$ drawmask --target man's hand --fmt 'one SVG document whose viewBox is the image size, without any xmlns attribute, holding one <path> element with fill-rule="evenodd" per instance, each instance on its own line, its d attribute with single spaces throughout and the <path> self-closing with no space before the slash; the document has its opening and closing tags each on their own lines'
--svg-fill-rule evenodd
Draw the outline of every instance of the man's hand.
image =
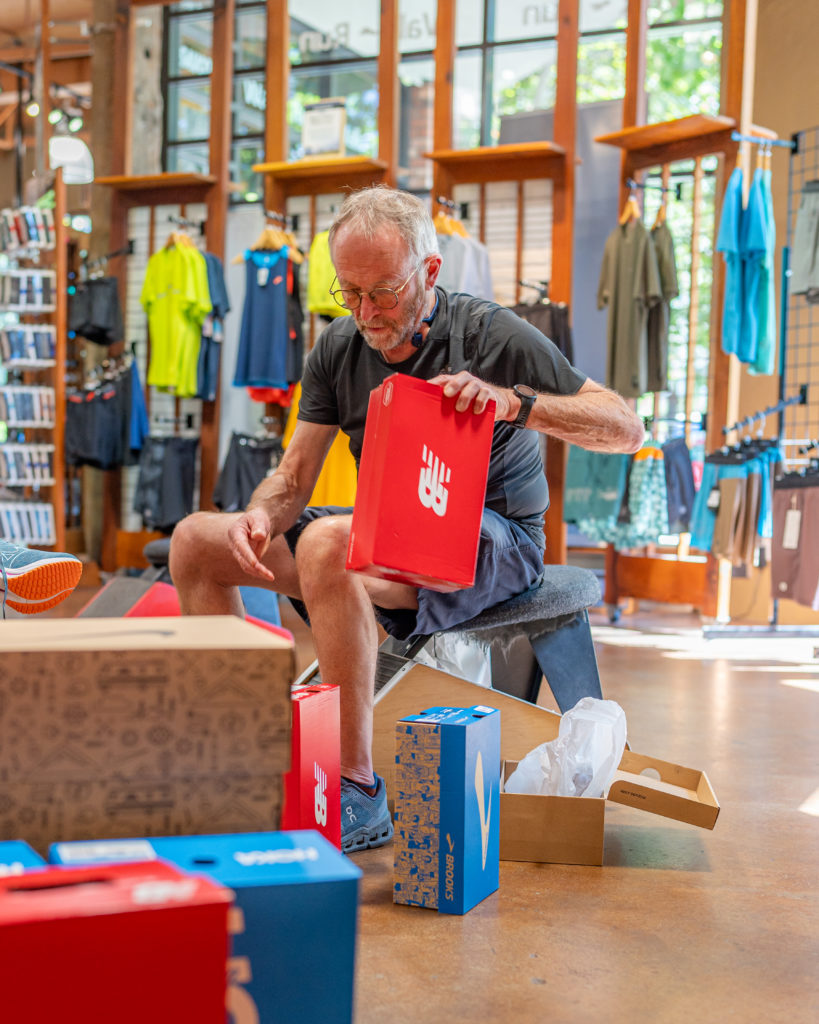
<svg viewBox="0 0 819 1024">
<path fill-rule="evenodd" d="M 275 576 L 261 561 L 270 543 L 271 522 L 266 512 L 262 508 L 249 508 L 241 517 L 232 524 L 228 531 L 230 550 L 240 567 L 247 573 L 271 582 L 275 580 Z"/>
<path fill-rule="evenodd" d="M 429 383 L 441 385 L 444 393 L 448 398 L 457 396 L 455 407 L 457 411 L 463 412 L 471 408 L 476 415 L 482 413 L 491 399 L 495 401 L 495 421 L 515 419 L 519 402 L 511 390 L 493 386 L 482 381 L 465 370 L 453 375 L 441 374 L 431 379 Z"/>
</svg>

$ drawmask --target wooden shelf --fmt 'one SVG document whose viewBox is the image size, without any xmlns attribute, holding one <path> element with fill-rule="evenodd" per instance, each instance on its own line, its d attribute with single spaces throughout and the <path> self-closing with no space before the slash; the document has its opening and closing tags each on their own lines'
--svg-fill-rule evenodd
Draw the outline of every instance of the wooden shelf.
<svg viewBox="0 0 819 1024">
<path fill-rule="evenodd" d="M 95 178 L 94 184 L 110 187 L 116 190 L 128 206 L 145 206 L 202 201 L 217 181 L 216 176 L 183 172 L 170 172 L 147 175 L 115 175 Z"/>
<path fill-rule="evenodd" d="M 694 139 L 707 138 L 717 135 L 722 135 L 735 129 L 736 121 L 730 117 L 695 114 L 684 118 L 647 125 L 635 126 L 594 138 L 596 142 L 616 146 L 631 152 L 648 149 Z"/>
<path fill-rule="evenodd" d="M 552 177 L 563 165 L 566 154 L 563 148 L 550 141 L 478 147 L 470 150 L 440 150 L 422 154 L 432 160 L 445 171 L 452 184 L 465 183 L 476 183 L 534 178 Z"/>
<path fill-rule="evenodd" d="M 119 175 L 95 178 L 94 183 L 115 188 L 122 191 L 139 191 L 147 189 L 165 189 L 181 187 L 209 187 L 216 182 L 216 176 L 182 172 L 172 172 L 152 175 Z"/>
<path fill-rule="evenodd" d="M 366 157 L 343 157 L 339 158 L 319 158 L 290 161 L 267 162 L 253 165 L 253 171 L 269 177 L 283 196 L 294 195 L 321 194 L 341 191 L 350 188 L 358 188 L 383 181 L 386 175 L 387 161 Z"/>
</svg>

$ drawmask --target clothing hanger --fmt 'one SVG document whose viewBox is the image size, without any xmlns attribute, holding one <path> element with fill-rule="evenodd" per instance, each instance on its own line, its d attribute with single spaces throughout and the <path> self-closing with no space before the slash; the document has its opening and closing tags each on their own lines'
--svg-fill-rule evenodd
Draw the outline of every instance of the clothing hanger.
<svg viewBox="0 0 819 1024">
<path fill-rule="evenodd" d="M 639 221 L 641 218 L 641 211 L 636 199 L 635 188 L 629 190 L 628 197 L 619 218 L 619 223 L 622 227 L 634 220 Z"/>
<path fill-rule="evenodd" d="M 656 229 L 666 223 L 667 208 L 665 196 L 664 195 L 657 213 L 652 229 Z"/>
</svg>

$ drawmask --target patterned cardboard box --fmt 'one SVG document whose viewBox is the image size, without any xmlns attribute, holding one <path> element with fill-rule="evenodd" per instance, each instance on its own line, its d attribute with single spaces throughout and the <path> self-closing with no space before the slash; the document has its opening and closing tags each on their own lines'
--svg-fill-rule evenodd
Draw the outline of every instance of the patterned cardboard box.
<svg viewBox="0 0 819 1024">
<path fill-rule="evenodd" d="M 21 838 L 43 852 L 51 842 L 146 835 L 257 831 L 279 827 L 283 777 L 290 760 L 290 686 L 295 671 L 292 644 L 232 616 L 170 619 L 132 619 L 14 620 L 1 624 L 0 645 L 4 684 L 0 696 L 0 839 Z"/>
</svg>

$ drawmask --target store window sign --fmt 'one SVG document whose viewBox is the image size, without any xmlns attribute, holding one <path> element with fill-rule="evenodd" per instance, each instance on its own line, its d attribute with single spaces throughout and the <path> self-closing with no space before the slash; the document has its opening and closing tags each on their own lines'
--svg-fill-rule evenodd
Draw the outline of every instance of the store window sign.
<svg viewBox="0 0 819 1024">
<path fill-rule="evenodd" d="M 191 47 L 180 43 L 178 55 L 179 66 L 180 72 L 192 75 L 210 75 L 212 68 L 212 59 L 207 55 L 201 53 Z"/>
<path fill-rule="evenodd" d="M 266 91 L 262 81 L 253 79 L 244 79 L 242 82 L 242 97 L 245 105 L 254 109 L 262 111 L 266 110 Z"/>
</svg>

